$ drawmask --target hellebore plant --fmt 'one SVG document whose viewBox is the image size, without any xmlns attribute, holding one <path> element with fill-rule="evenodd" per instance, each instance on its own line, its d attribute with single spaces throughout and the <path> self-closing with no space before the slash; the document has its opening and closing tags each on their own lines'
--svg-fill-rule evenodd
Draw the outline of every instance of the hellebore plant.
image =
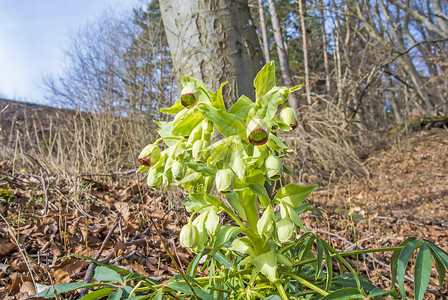
<svg viewBox="0 0 448 300">
<path fill-rule="evenodd" d="M 206 299 L 353 299 L 382 298 L 385 294 L 397 299 L 396 282 L 403 298 L 405 298 L 404 281 L 406 266 L 413 252 L 420 247 L 415 264 L 415 299 L 422 299 L 428 284 L 432 260 L 439 273 L 439 282 L 442 287 L 448 266 L 448 254 L 431 242 L 409 238 L 398 247 L 390 248 L 352 251 L 339 253 L 326 242 L 307 230 L 301 220 L 300 214 L 315 209 L 304 200 L 316 189 L 317 185 L 305 187 L 294 184 L 281 185 L 283 173 L 291 173 L 282 163 L 281 158 L 291 151 L 276 135 L 278 130 L 290 131 L 298 125 L 297 113 L 286 105 L 289 94 L 301 86 L 290 88 L 276 86 L 274 63 L 270 61 L 259 73 L 254 81 L 256 96 L 255 102 L 242 95 L 227 112 L 222 95 L 223 82 L 217 93 L 210 92 L 202 81 L 186 76 L 182 78 L 183 89 L 181 98 L 172 107 L 160 109 L 163 113 L 175 115 L 171 122 L 156 121 L 160 138 L 143 149 L 139 157 L 141 164 L 140 171 L 148 171 L 147 182 L 151 188 L 178 186 L 189 192 L 183 203 L 192 216 L 180 232 L 181 246 L 189 248 L 197 254 L 184 274 L 172 278 L 162 285 L 140 275 L 123 271 L 118 276 L 124 280 L 131 278 L 139 281 L 130 294 L 121 288 L 111 290 L 109 295 L 139 295 L 132 299 L 169 299 L 173 298 Z M 379 289 L 360 276 L 344 258 L 344 256 L 386 251 L 394 251 L 392 258 L 392 288 L 387 291 Z M 269 195 L 264 185 L 276 182 L 281 186 L 274 195 Z M 198 270 L 208 269 L 209 276 L 197 277 Z M 340 273 L 333 273 L 333 259 L 339 264 Z M 231 219 L 230 224 L 221 224 L 224 219 Z M 162 152 L 162 140 L 166 147 Z"/>
</svg>

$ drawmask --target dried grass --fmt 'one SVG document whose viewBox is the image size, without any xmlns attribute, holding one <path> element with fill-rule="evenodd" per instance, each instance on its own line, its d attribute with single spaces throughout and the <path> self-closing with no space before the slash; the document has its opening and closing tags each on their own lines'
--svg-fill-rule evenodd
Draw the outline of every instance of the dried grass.
<svg viewBox="0 0 448 300">
<path fill-rule="evenodd" d="M 358 156 L 357 149 L 359 149 L 361 133 L 359 129 L 348 125 L 345 119 L 343 112 L 339 107 L 330 102 L 322 101 L 320 104 L 316 103 L 310 106 L 301 106 L 299 113 L 300 124 L 294 131 L 281 133 L 280 136 L 290 148 L 294 150 L 293 154 L 287 155 L 285 159 L 285 165 L 293 174 L 291 180 L 309 184 L 320 183 L 326 183 L 333 178 L 338 178 L 348 172 L 352 175 L 363 177 L 369 175 L 369 171 Z"/>
<path fill-rule="evenodd" d="M 144 146 L 152 141 L 156 133 L 154 123 L 141 117 L 126 118 L 116 116 L 111 112 L 96 114 L 77 111 L 61 110 L 49 108 L 42 112 L 31 110 L 12 111 L 4 110 L 0 115 L 0 121 L 2 125 L 0 160 L 13 160 L 15 170 L 25 170 L 29 172 L 35 172 L 40 169 L 44 169 L 51 173 L 60 175 L 66 178 L 83 174 L 108 174 L 137 168 L 136 159 L 139 152 Z"/>
</svg>

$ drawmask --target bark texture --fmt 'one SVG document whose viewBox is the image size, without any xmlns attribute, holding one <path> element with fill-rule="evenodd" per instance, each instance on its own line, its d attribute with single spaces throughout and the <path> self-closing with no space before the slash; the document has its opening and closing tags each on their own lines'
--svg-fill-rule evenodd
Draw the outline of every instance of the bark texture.
<svg viewBox="0 0 448 300">
<path fill-rule="evenodd" d="M 229 85 L 225 87 L 223 93 L 227 108 L 243 94 L 254 100 L 254 92 L 253 81 L 257 73 L 263 65 L 263 57 L 250 13 L 247 0 L 159 0 L 167 38 L 173 61 L 177 82 L 180 82 L 182 73 L 203 80 L 210 89 L 217 91 L 221 82 L 229 81 Z"/>
</svg>

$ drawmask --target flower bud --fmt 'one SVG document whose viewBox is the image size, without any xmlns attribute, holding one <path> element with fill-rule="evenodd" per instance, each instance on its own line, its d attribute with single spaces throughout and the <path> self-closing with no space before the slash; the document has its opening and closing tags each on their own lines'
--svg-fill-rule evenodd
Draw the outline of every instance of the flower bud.
<svg viewBox="0 0 448 300">
<path fill-rule="evenodd" d="M 147 181 L 148 186 L 154 189 L 158 188 L 162 183 L 163 179 L 160 172 L 159 171 L 155 169 L 152 169 L 148 172 Z"/>
<path fill-rule="evenodd" d="M 171 171 L 172 175 L 175 180 L 180 180 L 185 176 L 186 170 L 186 165 L 183 163 L 176 160 L 173 160 L 171 167 Z"/>
<path fill-rule="evenodd" d="M 277 232 L 278 238 L 281 243 L 288 243 L 293 241 L 295 237 L 296 231 L 296 225 L 292 222 L 290 218 L 283 218 L 278 222 L 277 227 Z"/>
<path fill-rule="evenodd" d="M 275 180 L 275 181 L 280 179 L 282 175 L 283 171 L 283 166 L 281 161 L 280 158 L 274 155 L 270 155 L 266 160 L 265 164 L 266 166 L 266 173 L 270 180 Z"/>
<path fill-rule="evenodd" d="M 294 129 L 297 127 L 298 123 L 298 116 L 296 112 L 293 108 L 289 107 L 285 107 L 280 113 L 280 120 L 284 123 L 285 123 L 293 129 Z"/>
<path fill-rule="evenodd" d="M 192 149 L 192 156 L 195 162 L 202 163 L 203 163 L 206 161 L 207 157 L 207 155 L 198 153 L 207 147 L 207 142 L 203 140 L 198 140 L 194 142 Z"/>
<path fill-rule="evenodd" d="M 222 194 L 226 195 L 230 194 L 233 190 L 234 186 L 235 176 L 234 172 L 230 169 L 221 169 L 216 173 L 216 177 L 215 181 L 218 192 Z"/>
<path fill-rule="evenodd" d="M 210 133 L 212 133 L 214 128 L 214 123 L 211 121 L 207 119 L 206 119 L 202 122 L 202 126 L 203 132 Z"/>
<path fill-rule="evenodd" d="M 181 92 L 181 104 L 188 109 L 190 109 L 194 107 L 196 105 L 197 101 L 197 93 L 196 95 L 197 90 L 194 85 L 190 84 L 187 84 L 183 89 Z"/>
<path fill-rule="evenodd" d="M 215 235 L 219 230 L 220 229 L 219 216 L 215 210 L 211 210 L 209 213 L 205 222 L 205 227 L 208 232 L 211 236 Z"/>
<path fill-rule="evenodd" d="M 249 124 L 247 128 L 247 137 L 250 143 L 254 145 L 261 145 L 265 144 L 268 140 L 269 136 L 269 129 L 265 122 L 263 120 L 259 119 L 252 119 Z"/>
<path fill-rule="evenodd" d="M 149 144 L 143 149 L 138 158 L 139 162 L 144 166 L 149 168 L 153 166 L 160 159 L 161 153 L 160 149 L 157 145 L 153 144 Z"/>
<path fill-rule="evenodd" d="M 181 244 L 185 247 L 191 248 L 195 248 L 199 246 L 200 238 L 199 232 L 196 226 L 195 226 L 191 224 L 187 224 L 181 229 L 180 236 L 180 240 Z"/>
</svg>

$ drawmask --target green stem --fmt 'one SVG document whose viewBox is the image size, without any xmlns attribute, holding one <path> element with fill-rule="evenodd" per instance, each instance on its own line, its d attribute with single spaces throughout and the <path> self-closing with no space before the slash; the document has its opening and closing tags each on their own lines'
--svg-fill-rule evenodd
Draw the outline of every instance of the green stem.
<svg viewBox="0 0 448 300">
<path fill-rule="evenodd" d="M 276 283 L 276 286 L 281 298 L 284 300 L 288 300 L 289 298 L 286 293 L 284 289 L 282 284 L 280 283 Z"/>
<path fill-rule="evenodd" d="M 402 246 L 398 247 L 392 247 L 376 249 L 354 250 L 356 251 L 342 252 L 338 254 L 341 256 L 347 256 L 363 254 L 370 253 L 384 252 L 401 250 L 404 247 Z M 317 260 L 317 258 L 318 257 L 314 258 L 303 260 L 293 263 L 293 267 L 294 267 L 311 263 Z M 337 256 L 337 254 L 331 254 L 330 257 L 333 258 Z"/>
<path fill-rule="evenodd" d="M 329 295 L 329 293 L 324 290 L 323 290 L 310 282 L 295 274 L 291 273 L 287 273 L 287 275 L 294 279 L 305 286 L 320 294 L 324 296 Z"/>
</svg>

